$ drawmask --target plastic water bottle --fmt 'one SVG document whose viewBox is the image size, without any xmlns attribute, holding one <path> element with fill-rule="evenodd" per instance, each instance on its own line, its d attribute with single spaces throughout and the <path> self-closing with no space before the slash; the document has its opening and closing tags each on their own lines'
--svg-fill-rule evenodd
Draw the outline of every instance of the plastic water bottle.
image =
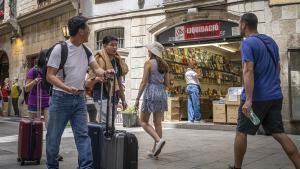
<svg viewBox="0 0 300 169">
<path fill-rule="evenodd" d="M 252 107 L 250 110 L 249 120 L 250 119 L 252 123 L 256 126 L 260 124 L 260 120 L 255 113 L 254 114 Z"/>
</svg>

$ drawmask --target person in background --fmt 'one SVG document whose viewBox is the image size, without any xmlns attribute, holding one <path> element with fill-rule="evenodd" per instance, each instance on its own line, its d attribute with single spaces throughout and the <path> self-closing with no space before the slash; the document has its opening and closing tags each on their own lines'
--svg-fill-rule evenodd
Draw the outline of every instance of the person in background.
<svg viewBox="0 0 300 169">
<path fill-rule="evenodd" d="M 2 91 L 1 89 L 3 101 L 3 116 L 8 116 L 9 114 L 8 115 L 9 102 L 9 98 L 11 90 L 10 87 L 10 81 L 7 77 L 6 79 L 5 77 L 4 84 L 2 87 Z"/>
<path fill-rule="evenodd" d="M 128 72 L 128 67 L 127 65 L 118 53 L 117 50 L 118 44 L 118 40 L 116 37 L 112 36 L 107 36 L 103 38 L 103 49 L 100 51 L 95 55 L 95 59 L 100 66 L 101 67 L 105 70 L 110 69 L 114 69 L 116 73 L 116 80 L 115 87 L 116 91 L 115 96 L 116 94 L 115 103 L 113 104 L 117 105 L 120 99 L 121 99 L 122 103 L 123 110 L 127 109 L 127 104 L 125 98 L 124 88 L 122 84 L 122 77 L 126 75 Z M 100 110 L 101 98 L 101 81 L 95 75 L 92 71 L 89 71 L 89 74 L 88 79 L 86 82 L 87 87 L 93 90 L 93 97 L 97 111 L 100 113 L 100 122 L 106 122 L 106 111 L 107 99 L 109 94 L 107 85 L 104 83 L 102 98 L 102 110 Z M 115 105 L 115 110 L 117 110 L 117 106 L 116 107 Z M 117 113 L 117 111 L 114 112 Z"/>
<path fill-rule="evenodd" d="M 246 38 L 241 44 L 241 50 L 243 66 L 243 71 L 244 89 L 241 96 L 241 103 L 238 112 L 238 118 L 236 135 L 234 145 L 234 166 L 229 166 L 229 169 L 241 169 L 243 161 L 247 148 L 247 135 L 255 135 L 260 125 L 261 124 L 272 136 L 277 141 L 278 141 L 287 155 L 293 163 L 296 169 L 300 169 L 300 156 L 296 146 L 284 131 L 283 123 L 281 114 L 283 98 L 281 87 L 280 74 L 280 62 L 279 49 L 275 41 L 270 37 L 263 34 L 259 34 L 257 30 L 258 20 L 257 16 L 252 13 L 247 13 L 242 15 L 239 24 L 241 35 Z M 250 119 L 250 114 L 251 108 L 261 123 L 254 125 Z"/>
<path fill-rule="evenodd" d="M 18 84 L 18 79 L 19 78 L 15 77 L 12 85 L 11 90 L 12 103 L 15 114 L 15 116 L 20 116 L 19 111 L 19 96 L 20 96 L 22 91 Z"/>
<path fill-rule="evenodd" d="M 169 71 L 167 63 L 162 59 L 162 53 L 164 48 L 159 42 L 155 42 L 146 46 L 147 50 L 148 48 L 149 60 L 145 61 L 144 68 L 143 78 L 140 85 L 138 93 L 135 104 L 135 108 L 139 110 L 139 101 L 144 91 L 142 106 L 141 105 L 141 110 L 140 123 L 143 128 L 154 140 L 154 146 L 148 155 L 151 156 L 158 156 L 166 142 L 162 137 L 162 126 L 161 124 L 164 112 L 168 110 L 166 89 L 169 85 Z M 149 124 L 149 119 L 152 112 L 155 129 Z"/>
<path fill-rule="evenodd" d="M 196 61 L 192 60 L 190 60 L 189 64 L 188 62 L 188 67 L 186 72 L 185 75 L 187 86 L 186 90 L 188 94 L 188 122 L 192 123 L 195 122 L 200 122 L 201 118 L 200 103 L 200 94 L 201 90 L 200 86 L 199 79 L 201 76 L 202 75 L 198 72 L 197 74 L 197 65 Z"/>
<path fill-rule="evenodd" d="M 42 89 L 40 84 L 42 77 L 41 71 L 42 63 L 39 63 L 39 56 L 45 54 L 40 53 L 40 54 L 34 61 L 34 65 L 27 73 L 26 79 L 25 82 L 25 92 L 29 92 L 27 100 L 28 110 L 28 114 L 30 119 L 33 119 L 38 117 L 38 113 L 41 113 L 40 116 L 43 115 L 44 117 L 45 127 L 47 131 L 48 125 L 48 116 L 49 100 L 50 96 L 49 95 L 49 91 L 45 90 Z M 38 99 L 41 99 L 41 112 L 38 112 Z M 58 155 L 57 158 L 58 161 L 62 161 L 63 157 L 60 155 Z M 36 85 L 39 85 L 39 92 L 38 90 L 38 86 Z M 44 52 L 46 51 L 42 51 L 40 52 Z"/>
<path fill-rule="evenodd" d="M 3 116 L 3 99 L 1 89 L 1 85 L 0 87 L 0 115 Z"/>
</svg>

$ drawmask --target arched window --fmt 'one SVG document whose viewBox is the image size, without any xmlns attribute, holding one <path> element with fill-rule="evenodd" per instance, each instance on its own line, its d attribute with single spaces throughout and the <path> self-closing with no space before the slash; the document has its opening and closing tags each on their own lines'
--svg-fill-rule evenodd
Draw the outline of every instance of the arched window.
<svg viewBox="0 0 300 169">
<path fill-rule="evenodd" d="M 118 48 L 124 48 L 124 28 L 108 28 L 110 29 L 106 29 L 96 32 L 96 50 L 100 50 L 102 47 L 102 41 L 105 36 L 114 36 L 118 38 Z"/>
</svg>

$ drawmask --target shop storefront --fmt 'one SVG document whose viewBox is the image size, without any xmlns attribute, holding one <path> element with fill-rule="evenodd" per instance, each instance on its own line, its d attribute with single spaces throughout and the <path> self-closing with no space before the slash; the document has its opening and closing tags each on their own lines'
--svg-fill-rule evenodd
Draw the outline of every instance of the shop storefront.
<svg viewBox="0 0 300 169">
<path fill-rule="evenodd" d="M 201 91 L 200 106 L 202 117 L 206 122 L 225 123 L 233 124 L 236 123 L 237 113 L 236 113 L 239 103 L 239 95 L 241 91 L 242 81 L 242 64 L 240 50 L 240 44 L 241 38 L 239 32 L 238 24 L 232 22 L 213 20 L 215 21 L 194 21 L 175 26 L 161 33 L 157 36 L 157 40 L 164 45 L 166 49 L 163 56 L 170 68 L 170 72 L 171 86 L 168 91 L 168 95 L 169 111 L 165 113 L 164 121 L 182 121 L 187 120 L 187 103 L 188 97 L 185 91 L 186 84 L 184 75 L 187 67 L 188 61 L 192 59 L 196 61 L 198 66 L 199 72 L 202 76 L 200 79 Z M 231 95 L 228 98 L 228 90 Z"/>
</svg>

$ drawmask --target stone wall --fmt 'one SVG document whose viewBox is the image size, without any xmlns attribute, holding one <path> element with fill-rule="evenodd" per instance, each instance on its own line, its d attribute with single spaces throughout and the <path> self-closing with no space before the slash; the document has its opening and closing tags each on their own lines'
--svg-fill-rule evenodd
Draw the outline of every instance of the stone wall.
<svg viewBox="0 0 300 169">
<path fill-rule="evenodd" d="M 239 0 L 229 0 L 228 3 L 233 3 L 228 6 L 228 11 L 240 15 L 246 12 L 251 12 L 255 13 L 258 17 L 259 22 L 258 29 L 260 33 L 266 34 L 272 37 L 277 43 L 279 47 L 280 56 L 281 62 L 281 75 L 282 89 L 284 97 L 283 107 L 283 111 L 282 115 L 285 122 L 288 123 L 290 119 L 289 103 L 288 96 L 289 96 L 288 89 L 288 67 L 287 52 L 289 48 L 300 48 L 300 5 L 295 4 L 291 5 L 277 6 L 269 6 L 268 2 L 263 1 L 249 2 L 242 2 Z M 287 124 L 288 128 L 292 128 L 290 124 Z"/>
<path fill-rule="evenodd" d="M 38 5 L 38 0 L 16 0 L 18 1 L 17 4 L 17 16 L 20 16 L 26 14 L 35 10 L 39 8 Z M 63 1 L 61 0 L 48 0 L 49 2 L 49 3 L 54 3 L 58 1 Z M 71 1 L 69 0 L 62 0 L 65 1 Z M 48 2 L 46 3 L 44 4 L 47 4 Z M 42 7 L 42 6 L 43 5 L 39 6 Z"/>
<path fill-rule="evenodd" d="M 37 9 L 38 5 L 37 4 L 37 0 L 18 0 L 17 3 L 17 16 L 20 16 L 30 12 L 36 9 Z"/>
<path fill-rule="evenodd" d="M 45 49 L 50 47 L 54 44 L 59 41 L 64 40 L 62 32 L 62 26 L 66 25 L 69 17 L 75 15 L 75 12 L 71 12 L 39 23 L 31 25 L 27 27 L 23 28 L 23 36 L 14 40 L 12 44 L 6 45 L 7 47 L 11 45 L 11 50 L 7 53 L 9 54 L 10 68 L 10 77 L 19 77 L 20 82 L 23 82 L 26 76 L 27 69 L 25 64 L 26 62 L 26 56 L 34 54 L 40 52 L 41 49 Z M 5 40 L 5 44 L 11 41 L 9 40 Z"/>
</svg>

